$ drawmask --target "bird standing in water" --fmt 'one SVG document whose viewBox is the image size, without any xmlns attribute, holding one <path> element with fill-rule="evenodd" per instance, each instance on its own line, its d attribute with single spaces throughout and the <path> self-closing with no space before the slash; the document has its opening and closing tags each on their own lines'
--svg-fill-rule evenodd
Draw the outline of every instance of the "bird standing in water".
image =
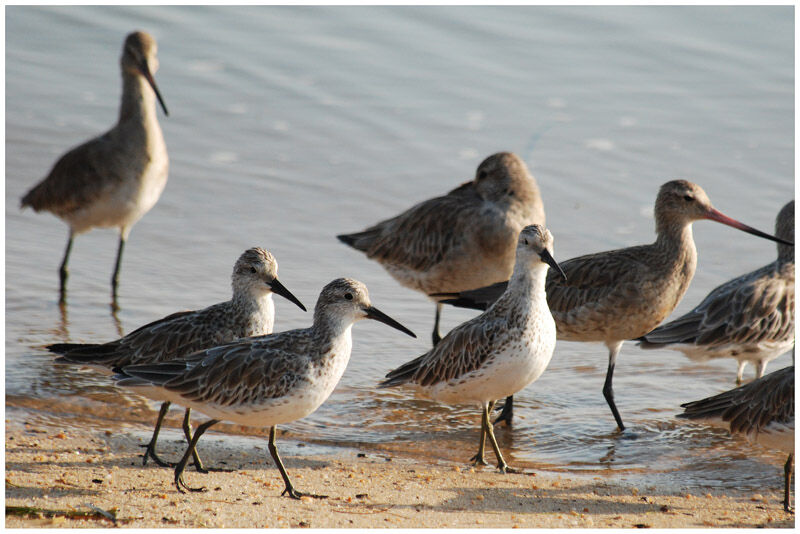
<svg viewBox="0 0 800 534">
<path fill-rule="evenodd" d="M 166 115 L 167 109 L 159 92 L 153 76 L 158 68 L 156 41 L 148 34 L 140 31 L 129 34 L 125 40 L 120 63 L 122 72 L 123 88 L 117 124 L 107 132 L 70 150 L 56 162 L 47 177 L 29 191 L 21 200 L 21 209 L 30 206 L 36 211 L 49 211 L 67 223 L 69 227 L 68 241 L 60 269 L 60 303 L 66 303 L 66 286 L 68 275 L 68 263 L 74 237 L 95 227 L 115 227 L 119 229 L 119 243 L 112 280 L 112 307 L 116 310 L 120 267 L 124 246 L 132 227 L 158 200 L 167 182 L 168 170 L 168 155 L 162 132 L 157 119 L 155 100 L 159 101 Z"/>
</svg>

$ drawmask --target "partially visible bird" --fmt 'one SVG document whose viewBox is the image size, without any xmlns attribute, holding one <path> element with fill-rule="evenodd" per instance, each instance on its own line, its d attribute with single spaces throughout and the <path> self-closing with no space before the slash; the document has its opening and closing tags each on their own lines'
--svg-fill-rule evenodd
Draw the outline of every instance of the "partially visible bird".
<svg viewBox="0 0 800 534">
<path fill-rule="evenodd" d="M 378 261 L 401 285 L 424 293 L 455 292 L 479 287 L 508 278 L 513 269 L 517 236 L 526 225 L 545 223 L 544 208 L 537 184 L 522 160 L 513 153 L 501 152 L 489 156 L 478 166 L 474 180 L 463 184 L 446 195 L 424 201 L 394 217 L 380 222 L 361 232 L 336 236 L 340 241 L 366 254 L 368 258 Z M 441 304 L 437 300 L 432 338 L 434 346 L 441 338 L 439 327 Z"/>
<path fill-rule="evenodd" d="M 795 301 L 795 273 L 794 246 L 778 243 L 778 258 L 770 264 L 726 282 L 710 292 L 697 307 L 686 314 L 655 329 L 641 338 L 639 346 L 645 349 L 668 348 L 680 351 L 693 360 L 704 361 L 712 358 L 731 357 L 738 361 L 736 384 L 741 384 L 745 365 L 750 362 L 756 366 L 756 378 L 762 377 L 768 363 L 794 347 Z M 794 201 L 790 201 L 780 210 L 775 223 L 775 235 L 787 241 L 794 240 Z"/>
<path fill-rule="evenodd" d="M 705 420 L 726 425 L 732 434 L 744 435 L 749 441 L 756 442 L 768 448 L 775 449 L 788 453 L 788 457 L 784 467 L 785 484 L 784 491 L 784 510 L 790 511 L 790 490 L 794 451 L 794 387 L 795 369 L 792 365 L 759 378 L 747 384 L 711 397 L 680 405 L 686 410 L 677 417 L 695 420 Z"/>
<path fill-rule="evenodd" d="M 485 439 L 487 434 L 498 461 L 498 469 L 505 472 L 508 468 L 495 438 L 489 415 L 497 399 L 511 395 L 539 378 L 546 368 L 552 356 L 556 341 L 555 323 L 547 305 L 544 288 L 548 266 L 552 267 L 557 275 L 564 276 L 552 255 L 553 237 L 544 226 L 532 225 L 523 229 L 519 236 L 514 270 L 505 292 L 485 312 L 453 329 L 430 351 L 390 372 L 379 387 L 387 387 L 409 384 L 425 397 L 448 403 L 475 403 L 483 408 L 478 452 L 473 459 L 475 463 L 485 465 L 484 454 Z"/>
<path fill-rule="evenodd" d="M 687 290 L 696 269 L 696 250 L 692 235 L 692 222 L 703 219 L 713 220 L 761 237 L 789 245 L 793 242 L 771 236 L 732 219 L 716 210 L 701 187 L 685 180 L 676 180 L 662 184 L 655 202 L 655 221 L 657 237 L 654 243 L 586 255 L 564 261 L 559 265 L 566 274 L 566 281 L 550 271 L 546 283 L 547 300 L 556 323 L 558 340 L 603 342 L 609 350 L 608 363 L 603 393 L 620 431 L 624 426 L 614 401 L 612 382 L 616 359 L 624 341 L 641 337 L 663 321 L 675 308 Z M 458 306 L 484 309 L 504 292 L 507 281 L 489 287 L 447 295 L 434 295 L 447 303 Z"/>
<path fill-rule="evenodd" d="M 95 227 L 115 227 L 119 229 L 120 238 L 112 280 L 112 305 L 116 310 L 120 267 L 123 249 L 132 226 L 157 202 L 167 182 L 168 170 L 167 150 L 157 118 L 155 103 L 156 97 L 167 115 L 167 110 L 153 77 L 158 67 L 156 40 L 145 32 L 137 31 L 126 36 L 120 63 L 122 72 L 123 88 L 117 124 L 107 132 L 72 149 L 58 159 L 46 178 L 30 190 L 21 200 L 21 209 L 30 206 L 36 211 L 50 211 L 69 225 L 68 241 L 60 269 L 60 302 L 65 303 L 69 259 L 74 237 Z"/>
<path fill-rule="evenodd" d="M 55 363 L 87 365 L 106 372 L 129 365 L 152 364 L 174 360 L 198 351 L 242 338 L 272 333 L 274 323 L 274 308 L 272 293 L 283 296 L 305 311 L 303 305 L 277 278 L 278 264 L 273 255 L 264 249 L 254 247 L 244 252 L 234 265 L 232 276 L 233 299 L 200 310 L 178 312 L 143 326 L 120 339 L 102 344 L 59 343 L 46 347 L 52 352 L 63 355 L 55 359 Z M 143 456 L 143 465 L 150 458 L 162 466 L 174 466 L 156 455 L 156 445 L 162 422 L 170 406 L 170 402 L 163 402 L 152 437 Z M 186 409 L 183 427 L 187 442 L 191 442 L 190 409 Z M 206 471 L 196 453 L 194 459 L 196 469 L 202 472 Z"/>
</svg>

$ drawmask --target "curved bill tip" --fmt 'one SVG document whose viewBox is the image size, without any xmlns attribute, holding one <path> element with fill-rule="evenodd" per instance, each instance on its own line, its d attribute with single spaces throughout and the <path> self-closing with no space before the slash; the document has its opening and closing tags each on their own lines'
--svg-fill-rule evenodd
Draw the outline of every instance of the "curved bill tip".
<svg viewBox="0 0 800 534">
<path fill-rule="evenodd" d="M 563 270 L 550 253 L 546 248 L 539 254 L 541 259 L 562 276 L 562 277 L 566 282 L 567 277 Z"/>
<path fill-rule="evenodd" d="M 277 278 L 272 281 L 269 285 L 273 293 L 277 294 L 283 297 L 297 305 L 298 307 L 304 311 L 307 311 L 306 307 L 284 286 L 280 283 Z"/>
<path fill-rule="evenodd" d="M 372 306 L 364 308 L 367 318 L 376 320 L 403 332 L 412 337 L 416 338 L 417 336 L 411 331 L 398 322 L 376 308 Z"/>
<path fill-rule="evenodd" d="M 727 216 L 713 208 L 710 208 L 706 216 L 707 219 L 715 221 L 732 227 L 753 235 L 758 236 L 773 241 L 787 245 L 794 246 L 794 243 L 763 232 L 738 221 Z"/>
<path fill-rule="evenodd" d="M 169 113 L 164 101 L 157 86 L 153 76 L 146 61 L 140 67 L 141 72 L 153 90 L 166 116 L 169 116 Z"/>
</svg>

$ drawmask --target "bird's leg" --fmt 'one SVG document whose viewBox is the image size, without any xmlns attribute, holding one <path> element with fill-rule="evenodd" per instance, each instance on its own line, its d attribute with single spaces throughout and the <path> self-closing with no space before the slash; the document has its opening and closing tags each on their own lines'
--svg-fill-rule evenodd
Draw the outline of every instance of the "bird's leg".
<svg viewBox="0 0 800 534">
<path fill-rule="evenodd" d="M 432 335 L 432 341 L 434 348 L 438 344 L 441 339 L 441 336 L 439 330 L 439 325 L 442 306 L 443 305 L 439 302 L 436 303 L 435 320 Z"/>
<path fill-rule="evenodd" d="M 175 464 L 161 460 L 157 455 L 155 451 L 157 441 L 161 426 L 164 418 L 167 413 L 171 403 L 168 401 L 163 403 L 162 403 L 157 421 L 150 442 L 145 446 L 146 448 L 143 458 L 142 465 L 147 465 L 148 458 L 152 458 L 157 465 L 164 467 L 175 467 Z"/>
<path fill-rule="evenodd" d="M 217 468 L 205 468 L 196 449 L 196 448 L 192 451 L 193 465 L 195 466 L 195 470 L 200 473 L 206 474 L 210 472 L 233 472 L 233 469 Z M 192 434 L 190 422 L 191 414 L 191 408 L 186 408 L 184 418 L 182 424 L 182 429 L 184 433 L 187 443 L 191 443 L 192 438 Z"/>
<path fill-rule="evenodd" d="M 790 505 L 790 497 L 791 481 L 793 469 L 793 453 L 790 453 L 784 467 L 785 481 L 784 504 L 784 510 L 788 512 L 792 512 L 793 511 Z"/>
<path fill-rule="evenodd" d="M 483 404 L 482 411 L 480 429 L 479 447 L 477 454 L 469 460 L 475 465 L 488 465 L 484 458 L 484 454 L 486 433 L 486 421 L 488 417 L 488 404 Z"/>
<path fill-rule="evenodd" d="M 485 416 L 483 424 L 488 437 L 496 456 L 498 463 L 498 468 L 502 473 L 513 472 L 515 471 L 511 468 L 510 468 L 503 458 L 496 440 L 493 430 L 493 426 L 490 421 L 489 412 L 494 408 L 495 401 L 491 401 L 488 406 L 488 408 L 485 412 Z"/>
<path fill-rule="evenodd" d="M 70 230 L 66 248 L 59 270 L 60 280 L 60 295 L 59 304 L 66 304 L 66 284 L 68 277 L 68 262 L 73 243 L 74 236 L 72 230 Z"/>
<path fill-rule="evenodd" d="M 512 422 L 513 414 L 513 395 L 507 397 L 503 406 L 500 414 L 493 424 L 495 425 L 501 422 L 505 420 L 506 426 L 511 426 Z"/>
<path fill-rule="evenodd" d="M 619 352 L 623 342 L 620 341 L 612 345 L 608 345 L 609 349 L 609 361 L 608 368 L 603 389 L 603 394 L 611 410 L 620 431 L 623 431 L 625 428 L 614 401 L 614 396 L 612 382 L 616 358 Z"/>
<path fill-rule="evenodd" d="M 757 364 L 756 375 L 756 379 L 763 377 L 767 364 L 767 360 L 759 360 Z"/>
<path fill-rule="evenodd" d="M 193 492 L 198 492 L 205 491 L 205 487 L 195 488 L 189 487 L 183 480 L 182 475 L 190 457 L 196 446 L 197 442 L 203 433 L 211 426 L 219 422 L 220 421 L 212 419 L 198 426 L 187 449 L 179 462 L 175 468 L 174 482 L 177 488 L 181 493 L 185 493 L 184 489 Z"/>
<path fill-rule="evenodd" d="M 737 371 L 736 385 L 739 386 L 742 384 L 743 376 L 744 369 L 747 363 L 747 361 L 746 360 L 742 360 L 738 362 Z"/>
<path fill-rule="evenodd" d="M 122 256 L 126 240 L 127 229 L 123 228 L 120 231 L 120 237 L 118 249 L 115 264 L 115 266 L 111 281 L 112 287 L 112 308 L 119 309 L 117 298 L 118 292 L 119 274 Z"/>
<path fill-rule="evenodd" d="M 285 488 L 281 495 L 287 495 L 291 498 L 295 499 L 299 499 L 304 496 L 316 498 L 327 498 L 327 495 L 318 495 L 296 491 L 289 479 L 288 475 L 278 454 L 275 443 L 276 433 L 276 426 L 271 426 L 270 430 L 268 446 L 269 451 L 285 483 Z"/>
</svg>

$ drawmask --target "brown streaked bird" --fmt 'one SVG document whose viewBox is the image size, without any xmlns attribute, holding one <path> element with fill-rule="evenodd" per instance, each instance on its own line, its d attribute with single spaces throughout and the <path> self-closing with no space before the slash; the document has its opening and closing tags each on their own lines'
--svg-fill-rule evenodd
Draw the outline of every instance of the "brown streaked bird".
<svg viewBox="0 0 800 534">
<path fill-rule="evenodd" d="M 378 223 L 361 232 L 336 236 L 340 241 L 366 254 L 368 258 L 378 261 L 400 284 L 428 295 L 441 292 L 456 292 L 479 287 L 509 278 L 513 269 L 517 236 L 526 225 L 545 223 L 544 208 L 537 184 L 522 160 L 513 153 L 501 152 L 489 156 L 478 166 L 474 180 L 463 184 L 446 195 L 424 201 L 396 216 Z M 438 328 L 442 305 L 437 300 L 432 338 L 434 346 L 441 338 Z"/>
<path fill-rule="evenodd" d="M 692 233 L 692 222 L 707 218 L 764 238 L 793 246 L 792 242 L 777 238 L 736 221 L 716 210 L 701 187 L 685 180 L 674 180 L 662 185 L 657 196 L 654 213 L 657 237 L 655 243 L 586 255 L 564 261 L 560 265 L 567 277 L 566 282 L 550 271 L 546 284 L 547 300 L 556 323 L 558 340 L 593 342 L 603 342 L 609 350 L 608 364 L 603 393 L 620 431 L 625 429 L 614 401 L 612 381 L 617 356 L 625 340 L 638 338 L 650 331 L 671 313 L 684 295 L 695 272 L 697 258 Z M 502 282 L 485 288 L 448 295 L 435 295 L 446 303 L 469 308 L 484 309 L 504 292 L 507 282 Z"/>
<path fill-rule="evenodd" d="M 744 435 L 749 441 L 757 442 L 765 447 L 789 453 L 784 468 L 784 508 L 787 512 L 791 511 L 790 502 L 790 488 L 795 444 L 794 411 L 794 386 L 795 370 L 793 365 L 759 378 L 745 385 L 702 400 L 687 403 L 680 405 L 686 410 L 677 417 L 695 420 L 704 420 L 714 423 L 723 422 L 732 434 Z"/>
<path fill-rule="evenodd" d="M 273 255 L 264 249 L 255 247 L 245 251 L 235 263 L 232 275 L 232 299 L 200 310 L 178 312 L 143 326 L 120 339 L 102 344 L 61 343 L 48 346 L 49 351 L 63 355 L 56 359 L 55 363 L 88 365 L 106 371 L 129 365 L 153 364 L 177 359 L 195 352 L 242 338 L 272 333 L 274 322 L 273 293 L 283 296 L 305 311 L 305 306 L 277 279 L 278 264 Z M 162 404 L 152 437 L 143 456 L 143 466 L 150 457 L 160 466 L 175 466 L 160 459 L 156 453 L 156 445 L 162 422 L 170 406 L 168 401 Z M 190 409 L 186 409 L 182 427 L 188 443 L 191 442 Z M 201 472 L 206 472 L 198 455 L 193 452 L 195 468 Z"/>
<path fill-rule="evenodd" d="M 30 206 L 36 211 L 50 211 L 69 225 L 68 241 L 60 269 L 60 303 L 66 303 L 66 283 L 68 275 L 68 263 L 74 237 L 95 227 L 115 227 L 119 229 L 119 243 L 112 281 L 112 305 L 116 310 L 120 266 L 124 246 L 132 226 L 157 202 L 167 182 L 168 170 L 167 150 L 157 118 L 155 102 L 156 97 L 167 115 L 167 110 L 153 77 L 158 67 L 156 42 L 149 34 L 139 31 L 126 36 L 120 61 L 122 73 L 123 87 L 118 122 L 109 131 L 70 150 L 57 161 L 46 178 L 28 192 L 21 200 L 21 209 Z"/>
<path fill-rule="evenodd" d="M 794 346 L 795 300 L 795 275 L 794 246 L 778 243 L 778 258 L 770 264 L 726 282 L 709 293 L 698 306 L 686 314 L 655 329 L 641 338 L 639 346 L 644 349 L 665 348 L 679 350 L 694 361 L 705 361 L 712 358 L 731 357 L 738 361 L 736 384 L 741 384 L 745 365 L 750 362 L 756 366 L 756 378 L 762 377 L 768 362 L 787 352 Z M 794 240 L 794 201 L 790 201 L 779 211 L 775 226 L 775 235 L 785 240 Z"/>
</svg>

